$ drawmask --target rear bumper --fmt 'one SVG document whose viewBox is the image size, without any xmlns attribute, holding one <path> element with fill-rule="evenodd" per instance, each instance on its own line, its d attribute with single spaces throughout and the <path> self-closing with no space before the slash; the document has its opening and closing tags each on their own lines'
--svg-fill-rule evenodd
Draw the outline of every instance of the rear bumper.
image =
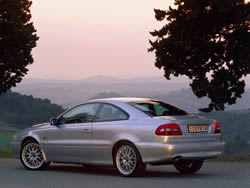
<svg viewBox="0 0 250 188">
<path fill-rule="evenodd" d="M 136 145 L 142 157 L 143 162 L 148 163 L 155 163 L 163 161 L 168 161 L 170 162 L 175 160 L 176 159 L 206 159 L 215 158 L 221 155 L 224 149 L 225 142 L 218 140 L 215 141 L 204 141 L 182 142 L 172 143 L 150 142 L 152 143 L 146 142 L 137 142 Z"/>
</svg>

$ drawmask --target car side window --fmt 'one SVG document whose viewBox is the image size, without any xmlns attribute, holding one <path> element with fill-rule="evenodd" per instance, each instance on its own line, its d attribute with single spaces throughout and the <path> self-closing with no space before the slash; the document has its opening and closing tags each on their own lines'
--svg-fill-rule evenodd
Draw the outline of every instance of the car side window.
<svg viewBox="0 0 250 188">
<path fill-rule="evenodd" d="M 188 113 L 183 110 L 180 109 L 176 107 L 160 101 L 148 100 L 149 101 L 132 102 L 128 104 L 130 104 L 139 110 L 149 115 L 150 116 L 171 116 L 184 115 L 188 115 Z"/>
<path fill-rule="evenodd" d="M 165 108 L 162 106 L 158 104 L 154 105 L 155 110 L 156 114 L 156 115 L 160 116 L 163 115 L 169 111 L 167 108 Z"/>
<path fill-rule="evenodd" d="M 63 115 L 61 121 L 60 119 L 60 124 L 66 124 L 83 123 L 92 122 L 99 106 L 99 104 L 97 103 L 92 103 L 88 104 L 84 104 L 76 107 L 72 109 Z"/>
<path fill-rule="evenodd" d="M 113 105 L 107 104 L 103 104 L 99 112 L 95 118 L 94 121 L 97 122 L 108 121 L 112 121 L 125 120 L 129 119 L 129 115 L 119 108 Z"/>
<path fill-rule="evenodd" d="M 139 109 L 146 113 L 146 114 L 150 115 L 154 114 L 155 115 L 156 114 L 154 106 L 151 104 L 142 103 L 138 104 L 135 103 L 134 106 Z"/>
</svg>

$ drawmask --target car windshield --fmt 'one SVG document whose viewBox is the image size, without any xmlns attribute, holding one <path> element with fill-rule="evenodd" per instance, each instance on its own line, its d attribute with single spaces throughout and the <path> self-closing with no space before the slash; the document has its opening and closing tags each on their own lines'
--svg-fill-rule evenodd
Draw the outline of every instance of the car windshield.
<svg viewBox="0 0 250 188">
<path fill-rule="evenodd" d="M 154 117 L 159 116 L 173 116 L 184 115 L 188 115 L 188 113 L 183 110 L 180 109 L 176 107 L 165 103 L 160 101 L 148 100 L 144 101 L 130 102 L 129 104 L 133 106 L 139 110 L 145 113 L 150 116 Z"/>
</svg>

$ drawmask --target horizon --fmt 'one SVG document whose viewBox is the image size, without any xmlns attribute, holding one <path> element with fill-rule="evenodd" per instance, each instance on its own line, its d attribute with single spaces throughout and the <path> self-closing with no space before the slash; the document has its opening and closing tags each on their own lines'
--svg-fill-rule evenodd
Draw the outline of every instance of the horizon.
<svg viewBox="0 0 250 188">
<path fill-rule="evenodd" d="M 191 80 L 185 76 L 174 77 L 172 76 L 170 80 L 168 80 L 163 76 L 165 75 L 148 75 L 150 76 L 144 75 L 136 77 L 123 77 L 108 75 L 91 75 L 91 76 L 80 78 L 82 79 L 62 79 L 58 78 L 58 79 L 51 78 L 33 77 L 24 77 L 22 81 L 21 82 L 24 80 L 32 79 L 35 80 L 45 80 L 62 81 L 77 81 L 86 80 L 94 78 L 98 78 L 98 79 L 103 77 L 104 78 L 114 78 L 120 80 L 127 80 L 142 79 L 147 78 L 147 79 L 151 78 L 156 79 L 161 79 L 169 82 L 178 80 L 176 81 L 187 82 Z M 246 80 L 245 81 L 245 83 L 250 85 L 250 75 L 248 75 L 242 79 Z M 17 83 L 20 84 L 22 83 Z"/>
</svg>

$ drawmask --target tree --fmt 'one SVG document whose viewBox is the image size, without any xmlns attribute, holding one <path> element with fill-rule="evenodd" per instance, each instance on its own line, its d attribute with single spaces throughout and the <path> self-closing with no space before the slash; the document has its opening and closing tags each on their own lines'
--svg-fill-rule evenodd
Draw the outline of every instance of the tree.
<svg viewBox="0 0 250 188">
<path fill-rule="evenodd" d="M 224 110 L 226 104 L 233 105 L 240 96 L 244 93 L 245 83 L 243 79 L 246 75 L 250 73 L 250 3 L 243 0 L 175 0 L 175 8 L 170 7 L 166 10 L 155 9 L 155 18 L 159 21 L 168 21 L 161 29 L 151 32 L 152 37 L 157 37 L 155 41 L 150 41 L 151 46 L 149 52 L 155 52 L 156 57 L 155 64 L 159 69 L 163 68 L 165 73 L 164 75 L 168 80 L 172 76 L 186 75 L 191 81 L 190 85 L 195 95 L 200 98 L 207 96 L 210 100 L 209 106 L 200 110 L 206 112 L 214 110 Z"/>
<path fill-rule="evenodd" d="M 25 128 L 38 123 L 48 122 L 51 117 L 56 117 L 61 114 L 64 110 L 61 106 L 56 104 L 52 104 L 50 100 L 46 99 L 33 98 L 33 96 L 22 95 L 18 93 L 9 91 L 0 96 L 0 124 L 2 123 L 1 122 L 7 125 L 13 126 L 17 128 Z"/>
<path fill-rule="evenodd" d="M 0 0 L 0 95 L 5 92 L 18 83 L 21 82 L 22 78 L 28 72 L 27 65 L 34 63 L 31 53 L 32 48 L 36 47 L 36 41 L 39 39 L 35 33 L 36 31 L 33 24 L 30 20 L 31 18 L 30 7 L 32 3 L 30 0 Z"/>
</svg>

